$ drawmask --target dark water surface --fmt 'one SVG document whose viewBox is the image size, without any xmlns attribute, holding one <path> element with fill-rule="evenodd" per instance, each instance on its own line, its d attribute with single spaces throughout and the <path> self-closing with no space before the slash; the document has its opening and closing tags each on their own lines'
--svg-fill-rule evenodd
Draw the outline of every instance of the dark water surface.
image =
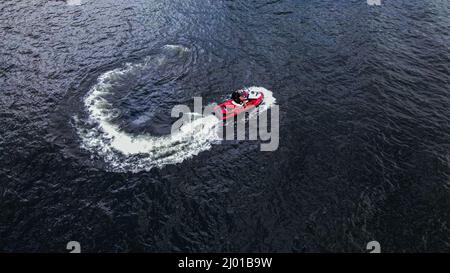
<svg viewBox="0 0 450 273">
<path fill-rule="evenodd" d="M 66 243 L 73 240 L 81 242 L 83 251 L 104 252 L 141 251 L 215 251 L 280 252 L 365 251 L 366 242 L 378 240 L 384 251 L 450 251 L 450 2 L 446 0 L 383 1 L 381 7 L 368 6 L 365 0 L 352 1 L 184 0 L 82 1 L 82 6 L 72 6 L 63 1 L 3 0 L 0 6 L 0 251 L 65 251 Z M 102 75 L 119 71 L 110 82 L 106 98 L 110 108 L 119 111 L 113 121 L 124 133 L 163 136 L 171 129 L 170 109 L 177 104 L 192 103 L 192 97 L 201 95 L 206 102 L 221 100 L 242 86 L 262 86 L 272 91 L 280 108 L 280 146 L 275 152 L 261 152 L 257 142 L 214 144 L 180 163 L 148 168 L 155 162 L 137 157 L 124 159 L 109 153 L 102 155 L 84 147 L 80 129 L 89 131 L 89 115 L 83 101 Z M 98 136 L 93 133 L 87 139 L 96 141 Z M 121 73 L 128 66 L 134 67 L 131 72 Z"/>
</svg>

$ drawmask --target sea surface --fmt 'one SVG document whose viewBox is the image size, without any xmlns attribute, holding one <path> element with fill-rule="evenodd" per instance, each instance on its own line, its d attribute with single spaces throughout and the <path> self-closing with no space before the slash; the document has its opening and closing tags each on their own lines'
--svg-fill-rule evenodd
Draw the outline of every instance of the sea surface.
<svg viewBox="0 0 450 273">
<path fill-rule="evenodd" d="M 32 0 L 2 0 L 0 4 L 0 252 L 65 252 L 68 241 L 79 241 L 84 252 L 365 252 L 368 241 L 378 241 L 383 252 L 450 252 L 450 0 L 382 0 L 380 6 L 371 6 L 364 0 L 138 0 L 122 1 L 104 0 L 56 1 Z M 194 97 L 201 97 L 205 105 L 224 101 L 236 89 L 254 86 L 264 91 L 279 110 L 279 147 L 274 151 L 261 151 L 261 141 L 221 141 L 209 130 L 196 131 L 192 141 L 175 141 L 168 137 L 174 120 L 170 111 L 177 105 L 193 105 Z M 208 119 L 205 124 L 214 127 Z"/>
</svg>

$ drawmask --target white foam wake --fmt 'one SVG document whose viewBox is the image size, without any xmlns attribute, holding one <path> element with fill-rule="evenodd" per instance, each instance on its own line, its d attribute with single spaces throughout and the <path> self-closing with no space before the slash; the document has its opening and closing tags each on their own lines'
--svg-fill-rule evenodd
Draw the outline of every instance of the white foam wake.
<svg viewBox="0 0 450 273">
<path fill-rule="evenodd" d="M 147 171 L 155 167 L 162 167 L 168 164 L 176 164 L 181 162 L 211 148 L 213 144 L 219 143 L 221 139 L 218 133 L 218 125 L 222 123 L 213 115 L 197 118 L 193 122 L 183 125 L 180 130 L 171 135 L 161 136 L 153 136 L 149 134 L 134 135 L 123 131 L 111 121 L 117 114 L 117 110 L 113 108 L 106 98 L 113 90 L 113 83 L 115 78 L 124 76 L 145 64 L 128 64 L 125 68 L 108 71 L 100 76 L 97 83 L 90 90 L 83 101 L 89 116 L 89 122 L 91 126 L 84 126 L 78 121 L 76 128 L 82 142 L 82 146 L 93 154 L 101 157 L 108 165 L 112 171 L 125 172 L 129 171 L 134 172 Z M 260 107 L 260 111 L 266 110 L 276 102 L 270 91 L 261 87 L 249 87 L 256 91 L 263 92 L 265 96 L 264 102 Z"/>
</svg>

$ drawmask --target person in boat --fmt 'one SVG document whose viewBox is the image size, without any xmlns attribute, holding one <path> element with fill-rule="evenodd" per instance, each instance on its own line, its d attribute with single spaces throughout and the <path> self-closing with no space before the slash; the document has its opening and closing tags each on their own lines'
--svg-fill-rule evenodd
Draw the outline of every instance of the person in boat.
<svg viewBox="0 0 450 273">
<path fill-rule="evenodd" d="M 240 106 L 244 106 L 247 104 L 248 100 L 248 92 L 242 89 L 240 90 L 234 91 L 232 94 L 232 99 L 234 103 L 240 105 Z"/>
</svg>

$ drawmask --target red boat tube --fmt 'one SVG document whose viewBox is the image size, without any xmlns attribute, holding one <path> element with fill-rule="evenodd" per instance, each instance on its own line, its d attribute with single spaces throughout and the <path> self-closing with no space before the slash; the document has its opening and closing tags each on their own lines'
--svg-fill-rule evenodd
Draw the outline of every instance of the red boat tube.
<svg viewBox="0 0 450 273">
<path fill-rule="evenodd" d="M 220 110 L 221 110 L 222 114 L 222 120 L 226 120 L 234 117 L 237 116 L 242 113 L 247 112 L 252 109 L 259 106 L 263 101 L 264 99 L 264 94 L 260 92 L 255 92 L 253 91 L 250 95 L 248 100 L 245 104 L 241 105 L 235 102 L 231 99 L 219 105 L 214 109 L 215 111 Z"/>
</svg>

